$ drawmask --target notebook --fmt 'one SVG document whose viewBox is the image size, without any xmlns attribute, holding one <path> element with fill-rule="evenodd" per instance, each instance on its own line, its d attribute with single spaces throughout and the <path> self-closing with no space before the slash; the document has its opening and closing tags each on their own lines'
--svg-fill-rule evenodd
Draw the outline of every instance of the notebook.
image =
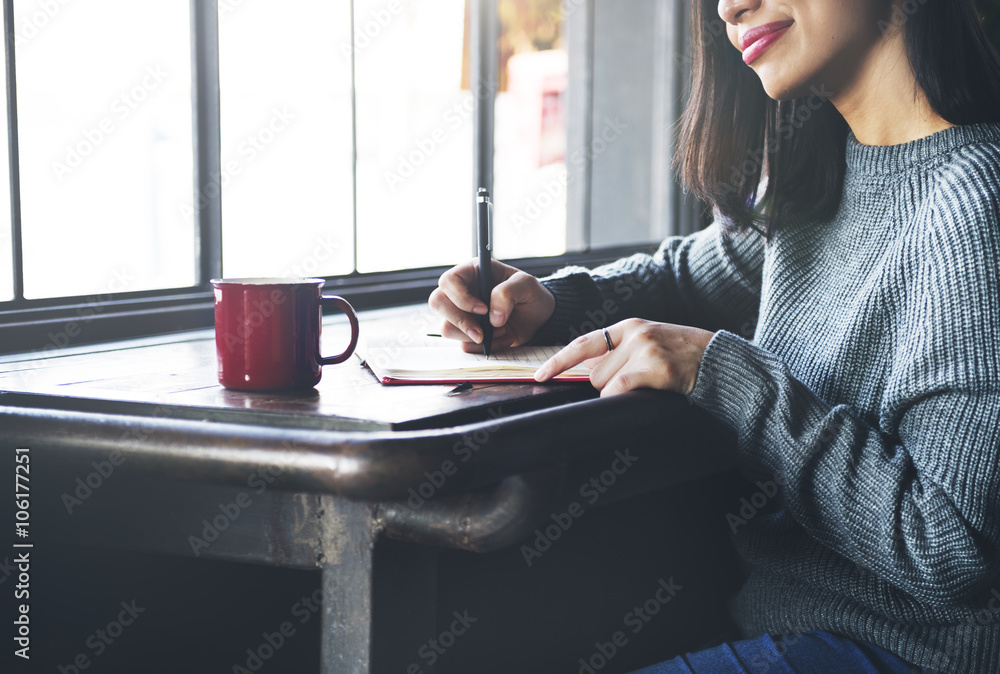
<svg viewBox="0 0 1000 674">
<path fill-rule="evenodd" d="M 360 341 L 357 351 L 364 363 L 383 384 L 487 382 L 495 383 L 510 382 L 535 382 L 533 374 L 543 363 L 561 349 L 557 346 L 516 347 L 493 352 L 488 359 L 481 353 L 465 353 L 456 341 L 438 337 L 423 337 L 402 339 L 376 336 Z M 552 381 L 589 381 L 591 368 L 579 365 L 555 377 Z"/>
</svg>

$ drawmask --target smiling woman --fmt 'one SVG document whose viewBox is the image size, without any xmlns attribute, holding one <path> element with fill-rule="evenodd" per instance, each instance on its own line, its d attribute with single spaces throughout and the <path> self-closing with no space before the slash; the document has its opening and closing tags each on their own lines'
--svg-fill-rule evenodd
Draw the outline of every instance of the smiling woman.
<svg viewBox="0 0 1000 674">
<path fill-rule="evenodd" d="M 744 63 L 751 65 L 756 61 L 778 40 L 787 33 L 794 23 L 790 18 L 789 20 L 777 21 L 759 26 L 748 30 L 733 41 L 735 46 L 742 51 Z M 735 31 L 730 31 L 731 36 Z"/>
<path fill-rule="evenodd" d="M 754 482 L 781 486 L 732 531 L 749 578 L 730 606 L 737 630 L 726 643 L 651 667 L 643 673 L 804 671 L 813 672 L 1000 672 L 1000 623 L 991 609 L 1000 565 L 1000 260 L 1000 60 L 983 33 L 971 0 L 694 0 L 692 93 L 682 122 L 679 164 L 686 183 L 711 206 L 716 220 L 700 233 L 666 239 L 654 255 L 639 254 L 590 270 L 570 266 L 542 280 L 495 260 L 489 305 L 470 292 L 478 277 L 473 264 L 444 273 L 430 303 L 447 321 L 442 334 L 475 349 L 477 317 L 490 311 L 494 344 L 568 344 L 535 373 L 541 382 L 585 360 L 593 367 L 589 381 L 606 397 L 645 387 L 677 392 L 736 432 L 744 475 Z"/>
<path fill-rule="evenodd" d="M 793 220 L 829 216 L 839 203 L 843 173 L 845 140 L 849 131 L 863 134 L 879 110 L 883 130 L 913 135 L 912 125 L 930 122 L 929 128 L 940 129 L 942 118 L 959 125 L 1000 118 L 1000 68 L 970 2 L 944 3 L 933 0 L 913 4 L 851 0 L 850 4 L 798 2 L 771 4 L 724 2 L 693 2 L 692 25 L 705 27 L 693 32 L 694 69 L 691 95 L 681 128 L 681 151 L 676 157 L 685 183 L 701 198 L 719 209 L 721 226 L 776 228 Z M 775 23 L 788 25 L 787 33 L 770 39 L 773 49 L 753 48 L 753 65 L 747 68 L 739 44 Z M 860 136 L 864 143 L 892 144 L 896 139 L 870 139 Z M 714 25 L 723 24 L 731 45 L 715 37 L 723 32 Z M 852 124 L 844 118 L 859 108 L 863 114 Z M 914 103 L 908 110 L 899 110 L 908 100 Z"/>
</svg>

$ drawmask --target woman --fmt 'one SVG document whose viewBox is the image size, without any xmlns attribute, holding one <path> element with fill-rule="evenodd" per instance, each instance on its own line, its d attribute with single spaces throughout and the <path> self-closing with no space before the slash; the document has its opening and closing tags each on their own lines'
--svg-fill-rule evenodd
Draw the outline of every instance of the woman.
<svg viewBox="0 0 1000 674">
<path fill-rule="evenodd" d="M 752 479 L 769 478 L 783 486 L 772 507 L 739 527 L 734 542 L 751 571 L 732 608 L 744 640 L 661 664 L 649 672 L 885 671 L 1000 672 L 1000 67 L 982 32 L 970 0 L 696 0 L 693 13 L 696 56 L 692 94 L 681 127 L 681 173 L 688 187 L 714 207 L 715 223 L 695 235 L 666 239 L 654 256 L 638 255 L 590 271 L 569 267 L 541 281 L 497 261 L 490 306 L 495 348 L 520 343 L 563 343 L 588 320 L 584 312 L 613 300 L 619 322 L 574 339 L 535 374 L 540 382 L 584 360 L 595 364 L 591 380 L 604 397 L 643 387 L 679 392 L 736 430 L 744 474 Z M 470 262 L 444 273 L 429 303 L 446 318 L 445 333 L 473 351 L 482 338 L 476 322 L 487 309 L 474 295 L 476 267 Z M 718 16 L 724 21 L 728 41 L 711 39 Z"/>
</svg>

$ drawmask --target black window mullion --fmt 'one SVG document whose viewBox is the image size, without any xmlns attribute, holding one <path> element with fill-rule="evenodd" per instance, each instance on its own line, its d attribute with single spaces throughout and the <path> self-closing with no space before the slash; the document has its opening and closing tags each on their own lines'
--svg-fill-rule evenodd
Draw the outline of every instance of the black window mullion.
<svg viewBox="0 0 1000 674">
<path fill-rule="evenodd" d="M 21 223 L 17 108 L 15 54 L 15 40 L 13 10 L 13 0 L 3 0 L 4 32 L 5 37 L 6 75 L 9 163 L 9 181 L 11 214 L 11 239 L 14 282 L 14 301 L 19 304 L 24 298 L 24 284 Z"/>
<path fill-rule="evenodd" d="M 195 201 L 193 205 L 199 230 L 199 267 L 198 286 L 207 287 L 209 279 L 222 277 L 221 129 L 220 125 L 219 40 L 217 0 L 191 0 L 193 75 L 194 154 L 195 158 Z"/>
</svg>

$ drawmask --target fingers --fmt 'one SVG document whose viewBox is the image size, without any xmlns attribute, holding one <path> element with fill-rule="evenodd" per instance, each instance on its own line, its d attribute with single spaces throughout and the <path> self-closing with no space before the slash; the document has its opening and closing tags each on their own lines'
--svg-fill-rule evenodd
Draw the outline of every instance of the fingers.
<svg viewBox="0 0 1000 674">
<path fill-rule="evenodd" d="M 428 301 L 431 308 L 444 317 L 447 323 L 441 335 L 454 339 L 459 338 L 455 331 L 455 328 L 463 335 L 474 342 L 480 343 L 483 337 L 479 322 L 479 317 L 462 310 L 454 304 L 449 296 L 439 287 L 432 292 Z"/>
<path fill-rule="evenodd" d="M 496 285 L 491 293 L 490 302 L 490 321 L 493 326 L 497 327 L 505 325 L 516 305 L 533 300 L 532 291 L 536 289 L 537 281 L 533 276 L 521 271 L 516 271 L 506 280 Z"/>
<path fill-rule="evenodd" d="M 458 330 L 447 329 L 442 332 L 444 336 L 463 341 L 469 340 L 477 344 L 482 343 L 483 337 L 481 317 L 487 313 L 487 304 L 477 297 L 478 262 L 474 260 L 447 270 L 439 279 L 439 286 L 431 294 L 429 301 L 431 307 Z M 534 277 L 493 259 L 491 271 L 496 284 L 490 298 L 490 323 L 496 329 L 506 326 L 517 305 L 538 300 L 532 293 L 545 292 Z M 504 348 L 517 342 L 513 334 L 506 342 L 495 342 L 498 348 Z M 494 339 L 502 336 L 494 332 Z"/>
<path fill-rule="evenodd" d="M 583 335 L 575 339 L 546 362 L 534 374 L 536 381 L 543 382 L 589 359 L 595 359 L 609 354 L 603 330 L 598 330 Z M 612 343 L 620 343 L 622 336 L 611 333 Z M 610 334 L 615 326 L 608 329 Z"/>
<path fill-rule="evenodd" d="M 439 279 L 439 287 L 455 307 L 462 311 L 482 315 L 486 314 L 487 308 L 485 303 L 476 296 L 478 274 L 475 260 L 471 261 L 445 271 Z"/>
<path fill-rule="evenodd" d="M 512 346 L 514 341 L 512 336 L 505 334 L 500 336 L 495 335 L 492 344 L 491 354 L 508 348 Z M 482 354 L 483 352 L 483 345 L 467 341 L 460 344 L 464 352 Z"/>
<path fill-rule="evenodd" d="M 591 374 L 591 384 L 600 391 L 600 396 L 605 397 L 622 393 L 639 388 L 654 388 L 657 381 L 654 370 L 648 365 L 629 359 L 626 355 L 612 352 L 606 359 L 595 367 Z"/>
<path fill-rule="evenodd" d="M 625 320 L 606 329 L 614 349 L 593 366 L 590 376 L 591 384 L 600 391 L 600 396 L 605 397 L 622 393 L 640 388 L 662 388 L 664 371 L 669 369 L 669 365 L 658 358 L 658 354 L 649 348 L 649 336 L 654 328 L 654 323 L 633 318 Z M 607 350 L 607 341 L 602 330 L 598 330 L 591 334 L 602 339 Z"/>
<path fill-rule="evenodd" d="M 715 333 L 698 328 L 657 323 L 631 318 L 606 328 L 614 349 L 609 353 L 604 331 L 596 330 L 576 339 L 536 371 L 535 380 L 544 381 L 581 362 L 595 363 L 590 374 L 590 382 L 604 397 L 642 388 L 660 389 L 689 395 L 693 388 L 702 359 L 710 341 Z"/>
<path fill-rule="evenodd" d="M 466 332 L 449 321 L 445 321 L 443 326 L 440 329 L 441 336 L 448 339 L 474 343 Z"/>
<path fill-rule="evenodd" d="M 439 287 L 460 310 L 479 315 L 485 315 L 487 311 L 486 303 L 478 297 L 478 260 L 474 259 L 444 272 L 439 279 Z M 513 276 L 532 277 L 493 258 L 491 262 L 491 277 L 495 288 L 507 283 Z"/>
<path fill-rule="evenodd" d="M 463 336 L 459 337 L 453 330 L 446 329 L 441 332 L 445 337 L 465 339 L 466 337 L 476 343 L 481 343 L 483 338 L 479 317 L 487 312 L 486 304 L 478 298 L 472 289 L 476 287 L 477 273 L 476 262 L 473 260 L 448 270 L 441 275 L 438 286 L 431 294 L 428 301 L 431 308 L 444 317 L 447 322 L 457 328 Z"/>
<path fill-rule="evenodd" d="M 445 338 L 462 342 L 474 348 L 472 350 L 482 352 L 481 341 L 477 342 L 473 340 L 464 332 L 460 328 L 449 322 L 445 322 L 440 331 L 441 336 Z M 505 327 L 494 328 L 494 348 L 506 348 L 501 345 L 500 340 L 507 337 L 507 331 Z"/>
</svg>

